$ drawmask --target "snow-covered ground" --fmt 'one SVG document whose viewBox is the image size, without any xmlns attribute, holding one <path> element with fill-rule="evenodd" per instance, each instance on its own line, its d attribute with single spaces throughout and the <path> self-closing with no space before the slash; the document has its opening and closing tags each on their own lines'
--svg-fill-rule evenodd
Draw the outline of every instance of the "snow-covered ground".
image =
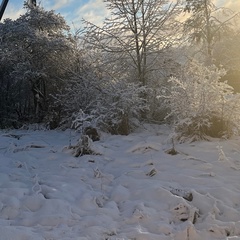
<svg viewBox="0 0 240 240">
<path fill-rule="evenodd" d="M 115 136 L 102 134 L 100 142 L 93 142 L 93 147 L 97 155 L 87 155 L 76 158 L 71 155 L 71 150 L 67 148 L 70 142 L 75 145 L 80 135 L 69 131 L 36 131 L 22 130 L 0 131 L 0 240 L 66 240 L 70 239 L 79 240 L 191 240 L 240 239 L 240 138 L 235 138 L 227 141 L 218 139 L 208 142 L 204 141 L 192 143 L 176 144 L 177 156 L 166 153 L 172 146 L 168 136 L 170 130 L 165 126 L 146 125 L 145 128 L 127 136 Z"/>
</svg>

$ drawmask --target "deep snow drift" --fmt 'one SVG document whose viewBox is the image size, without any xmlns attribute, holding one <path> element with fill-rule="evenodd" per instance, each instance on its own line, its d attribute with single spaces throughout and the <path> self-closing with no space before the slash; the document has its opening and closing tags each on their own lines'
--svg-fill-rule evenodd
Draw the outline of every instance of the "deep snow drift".
<svg viewBox="0 0 240 240">
<path fill-rule="evenodd" d="M 69 131 L 36 131 L 22 130 L 0 131 L 0 240 L 66 240 L 70 239 L 79 240 L 193 240 L 240 239 L 240 137 L 229 140 L 215 139 L 210 142 L 203 141 L 192 143 L 176 144 L 177 155 L 171 155 L 166 152 L 172 147 L 169 137 L 170 130 L 165 126 L 146 125 L 145 128 L 127 136 L 114 136 L 102 134 L 100 142 L 94 142 L 92 147 L 98 155 L 87 155 L 76 158 L 71 155 L 72 150 L 68 149 L 69 143 L 75 145 L 80 135 Z"/>
</svg>

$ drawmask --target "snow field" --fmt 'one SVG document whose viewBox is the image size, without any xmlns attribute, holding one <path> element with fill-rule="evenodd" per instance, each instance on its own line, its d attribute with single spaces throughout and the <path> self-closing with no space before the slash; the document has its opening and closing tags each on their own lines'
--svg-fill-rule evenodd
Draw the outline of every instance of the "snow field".
<svg viewBox="0 0 240 240">
<path fill-rule="evenodd" d="M 16 130 L 0 132 L 0 158 L 1 162 L 0 175 L 0 239 L 39 240 L 149 240 L 217 240 L 236 239 L 240 238 L 240 174 L 239 170 L 240 162 L 240 144 L 239 139 L 223 140 L 216 139 L 210 142 L 205 141 L 193 143 L 176 144 L 177 155 L 166 154 L 166 150 L 172 147 L 168 137 L 169 129 L 165 126 L 146 125 L 144 129 L 138 131 L 128 136 L 114 136 L 102 134 L 101 141 L 93 143 L 93 149 L 100 155 L 86 155 L 75 159 L 71 154 L 71 150 L 67 148 L 70 135 L 72 144 L 77 142 L 79 137 L 77 133 L 54 131 L 38 131 Z"/>
</svg>

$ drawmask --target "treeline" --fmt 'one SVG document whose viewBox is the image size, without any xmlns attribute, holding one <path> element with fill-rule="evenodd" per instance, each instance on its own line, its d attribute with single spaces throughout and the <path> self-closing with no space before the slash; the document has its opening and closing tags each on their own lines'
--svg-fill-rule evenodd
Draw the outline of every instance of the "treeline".
<svg viewBox="0 0 240 240">
<path fill-rule="evenodd" d="M 100 27 L 83 20 L 83 28 L 73 34 L 62 16 L 51 11 L 47 11 L 39 6 L 33 7 L 25 3 L 26 13 L 16 20 L 6 19 L 0 26 L 0 128 L 20 127 L 24 124 L 42 123 L 51 129 L 58 127 L 80 129 L 90 126 L 97 127 L 115 134 L 128 134 L 144 120 L 158 123 L 167 122 L 172 124 L 178 138 L 203 138 L 207 136 L 228 136 L 238 133 L 240 110 L 239 98 L 230 85 L 222 81 L 239 69 L 240 48 L 238 43 L 240 39 L 237 23 L 239 19 L 238 14 L 226 9 L 218 8 L 209 0 L 189 0 L 183 1 L 141 0 L 128 1 L 118 0 L 107 0 L 106 3 L 112 14 Z"/>
</svg>

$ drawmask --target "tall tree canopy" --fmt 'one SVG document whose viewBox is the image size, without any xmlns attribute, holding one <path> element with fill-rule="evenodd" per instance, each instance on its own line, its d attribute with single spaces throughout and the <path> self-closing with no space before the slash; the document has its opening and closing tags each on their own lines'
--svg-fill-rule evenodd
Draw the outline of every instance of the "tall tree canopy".
<svg viewBox="0 0 240 240">
<path fill-rule="evenodd" d="M 0 76 L 1 74 L 0 82 L 1 86 L 0 99 L 0 122 L 4 122 L 7 119 L 15 118 L 17 112 L 19 119 L 28 118 L 34 116 L 38 118 L 42 117 L 49 104 L 49 95 L 59 87 L 62 82 L 58 80 L 63 77 L 66 73 L 63 66 L 67 66 L 68 62 L 67 59 L 72 50 L 72 40 L 67 33 L 69 29 L 63 17 L 54 13 L 53 11 L 46 11 L 42 8 L 38 6 L 30 6 L 25 3 L 25 7 L 27 8 L 27 12 L 15 21 L 8 19 L 0 24 Z"/>
</svg>

